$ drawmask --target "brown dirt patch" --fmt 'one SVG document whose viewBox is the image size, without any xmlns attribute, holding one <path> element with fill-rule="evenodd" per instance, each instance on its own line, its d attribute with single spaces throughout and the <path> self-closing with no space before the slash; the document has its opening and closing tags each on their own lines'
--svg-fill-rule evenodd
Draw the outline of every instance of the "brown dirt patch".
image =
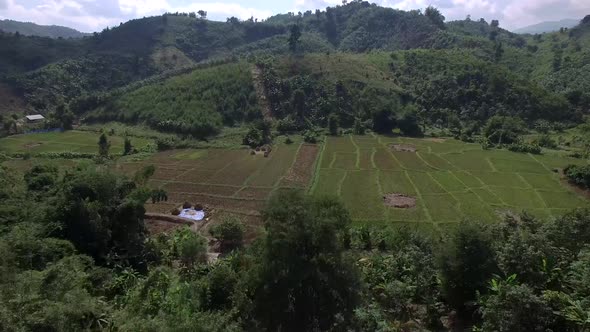
<svg viewBox="0 0 590 332">
<path fill-rule="evenodd" d="M 189 227 L 188 225 L 173 223 L 161 220 L 146 220 L 145 223 L 146 226 L 150 235 L 156 235 L 164 233 L 170 233 L 178 229 Z"/>
<path fill-rule="evenodd" d="M 387 206 L 397 208 L 402 208 L 406 209 L 408 208 L 412 208 L 416 206 L 416 199 L 407 195 L 392 193 L 393 194 L 388 194 L 383 197 L 384 203 Z"/>
<path fill-rule="evenodd" d="M 390 146 L 392 150 L 399 152 L 416 152 L 417 150 L 416 146 L 408 144 L 393 144 Z"/>
<path fill-rule="evenodd" d="M 287 174 L 281 182 L 281 186 L 294 187 L 307 187 L 309 184 L 313 176 L 313 167 L 319 152 L 319 148 L 317 145 L 303 144 L 300 148 L 293 165 L 289 170 Z"/>
<path fill-rule="evenodd" d="M 42 143 L 36 142 L 32 143 L 29 143 L 24 145 L 25 148 L 32 148 L 37 147 L 42 145 Z"/>
<path fill-rule="evenodd" d="M 446 139 L 442 138 L 425 138 L 426 142 L 427 141 L 438 143 L 442 143 L 446 142 Z"/>
</svg>

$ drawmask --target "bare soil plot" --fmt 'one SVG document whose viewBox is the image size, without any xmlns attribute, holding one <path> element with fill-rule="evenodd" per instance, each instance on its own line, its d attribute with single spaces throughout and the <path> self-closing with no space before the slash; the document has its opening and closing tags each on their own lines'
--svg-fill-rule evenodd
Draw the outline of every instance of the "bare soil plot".
<svg viewBox="0 0 590 332">
<path fill-rule="evenodd" d="M 247 187 L 238 191 L 235 195 L 235 197 L 261 200 L 265 200 L 269 198 L 274 189 L 272 188 L 249 187 Z"/>
<path fill-rule="evenodd" d="M 405 144 L 392 144 L 390 146 L 393 151 L 402 152 L 415 152 L 418 150 L 416 146 L 415 145 Z"/>
<path fill-rule="evenodd" d="M 295 160 L 292 166 L 289 170 L 281 183 L 281 186 L 290 187 L 308 187 L 314 174 L 314 165 L 319 153 L 319 145 L 302 144 L 300 148 Z"/>
<path fill-rule="evenodd" d="M 385 205 L 389 207 L 407 209 L 416 207 L 416 198 L 401 194 L 392 193 L 384 195 L 383 200 Z"/>
</svg>

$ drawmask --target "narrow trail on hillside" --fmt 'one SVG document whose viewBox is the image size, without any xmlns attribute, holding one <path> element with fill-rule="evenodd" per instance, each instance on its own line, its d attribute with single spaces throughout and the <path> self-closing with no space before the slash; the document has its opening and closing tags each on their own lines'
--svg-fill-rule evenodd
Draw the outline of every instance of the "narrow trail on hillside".
<svg viewBox="0 0 590 332">
<path fill-rule="evenodd" d="M 262 75 L 262 71 L 257 65 L 253 65 L 251 71 L 254 86 L 264 119 L 272 121 L 273 117 L 270 104 L 267 99 L 264 85 L 262 81 L 263 80 Z"/>
</svg>

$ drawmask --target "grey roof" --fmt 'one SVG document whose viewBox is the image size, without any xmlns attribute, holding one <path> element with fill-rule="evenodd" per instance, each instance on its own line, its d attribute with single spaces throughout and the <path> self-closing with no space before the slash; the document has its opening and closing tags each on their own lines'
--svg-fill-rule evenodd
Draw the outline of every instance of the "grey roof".
<svg viewBox="0 0 590 332">
<path fill-rule="evenodd" d="M 43 116 L 39 114 L 34 114 L 36 115 L 28 115 L 25 117 L 29 120 L 41 120 L 45 119 L 44 116 Z"/>
</svg>

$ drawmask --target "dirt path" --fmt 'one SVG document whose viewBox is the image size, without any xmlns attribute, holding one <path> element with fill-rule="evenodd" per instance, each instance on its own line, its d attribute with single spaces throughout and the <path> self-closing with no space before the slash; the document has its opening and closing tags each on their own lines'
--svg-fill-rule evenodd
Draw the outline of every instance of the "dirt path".
<svg viewBox="0 0 590 332">
<path fill-rule="evenodd" d="M 255 89 L 264 119 L 271 120 L 273 119 L 273 117 L 271 109 L 270 104 L 267 99 L 265 89 L 262 80 L 262 71 L 257 65 L 253 65 L 251 71 L 253 80 L 253 84 Z"/>
</svg>

